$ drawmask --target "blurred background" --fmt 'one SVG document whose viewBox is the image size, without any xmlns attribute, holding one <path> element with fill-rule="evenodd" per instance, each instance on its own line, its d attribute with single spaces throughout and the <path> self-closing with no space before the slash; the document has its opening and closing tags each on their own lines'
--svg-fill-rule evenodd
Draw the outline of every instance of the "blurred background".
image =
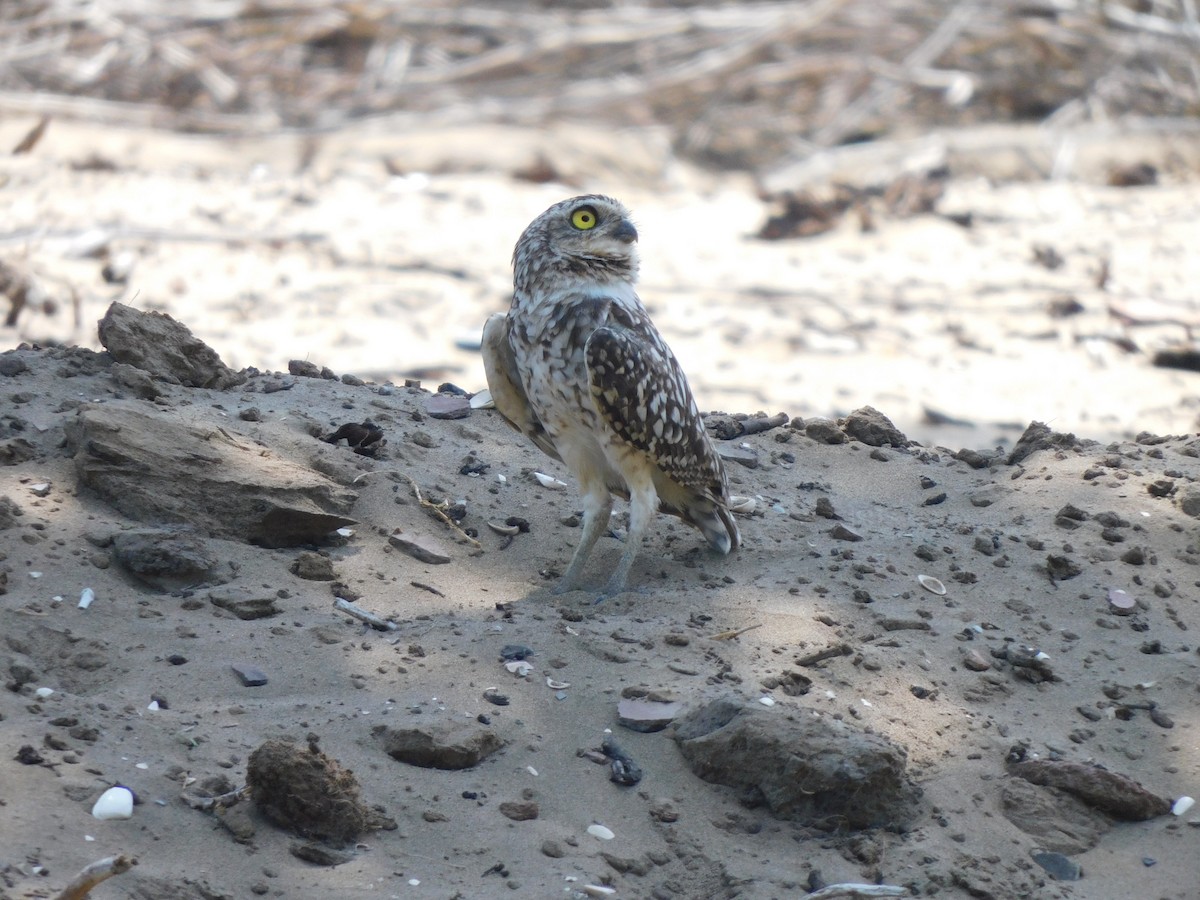
<svg viewBox="0 0 1200 900">
<path fill-rule="evenodd" d="M 592 189 L 617 195 L 634 209 L 641 233 L 644 299 L 689 373 L 703 408 L 834 416 L 871 403 L 914 438 L 953 446 L 1011 441 L 1032 418 L 1097 439 L 1196 429 L 1200 266 L 1200 23 L 1193 0 L 684 2 L 444 3 L 110 0 L 5 0 L 0 9 L 0 288 L 9 301 L 2 344 L 96 343 L 94 323 L 114 299 L 178 317 L 232 365 L 284 370 L 296 358 L 369 379 L 484 386 L 475 346 L 485 315 L 507 306 L 510 249 L 525 224 L 553 201 Z"/>
</svg>

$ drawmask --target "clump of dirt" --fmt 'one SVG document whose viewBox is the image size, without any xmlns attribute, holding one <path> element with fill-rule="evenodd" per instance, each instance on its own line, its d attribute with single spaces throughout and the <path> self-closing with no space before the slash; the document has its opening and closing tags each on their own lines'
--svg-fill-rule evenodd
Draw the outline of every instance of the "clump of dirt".
<svg viewBox="0 0 1200 900">
<path fill-rule="evenodd" d="M 395 827 L 395 821 L 362 803 L 359 782 L 352 772 L 321 751 L 312 739 L 304 749 L 284 740 L 272 739 L 266 741 L 251 754 L 248 764 L 247 779 L 255 805 L 271 821 L 304 837 L 324 840 L 341 845 L 353 841 L 365 832 L 382 828 Z"/>
</svg>

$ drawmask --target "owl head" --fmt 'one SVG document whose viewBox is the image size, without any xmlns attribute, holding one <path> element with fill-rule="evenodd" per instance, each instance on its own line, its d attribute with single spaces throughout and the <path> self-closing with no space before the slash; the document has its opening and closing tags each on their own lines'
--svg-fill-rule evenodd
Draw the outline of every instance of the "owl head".
<svg viewBox="0 0 1200 900">
<path fill-rule="evenodd" d="M 593 283 L 636 280 L 638 266 L 637 245 L 638 235 L 627 210 L 620 202 L 610 197 L 592 194 L 575 197 L 551 206 L 528 226 L 517 243 L 513 258 L 517 288 L 554 276 L 585 279 Z"/>
</svg>

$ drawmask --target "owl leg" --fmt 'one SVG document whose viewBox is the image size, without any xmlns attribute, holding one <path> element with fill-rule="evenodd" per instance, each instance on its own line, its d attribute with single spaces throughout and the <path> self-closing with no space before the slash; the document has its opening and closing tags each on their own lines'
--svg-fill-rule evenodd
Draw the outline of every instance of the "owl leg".
<svg viewBox="0 0 1200 900">
<path fill-rule="evenodd" d="M 630 492 L 630 523 L 623 551 L 617 565 L 603 591 L 603 596 L 611 596 L 623 592 L 628 575 L 641 548 L 642 541 L 658 508 L 658 496 L 648 472 L 644 478 L 631 478 L 628 472 L 626 476 Z"/>
<path fill-rule="evenodd" d="M 612 498 L 607 488 L 601 484 L 582 487 L 582 498 L 584 511 L 582 536 L 569 565 L 558 584 L 553 588 L 553 593 L 560 594 L 576 589 L 577 582 L 596 543 L 608 527 L 612 509 Z"/>
</svg>

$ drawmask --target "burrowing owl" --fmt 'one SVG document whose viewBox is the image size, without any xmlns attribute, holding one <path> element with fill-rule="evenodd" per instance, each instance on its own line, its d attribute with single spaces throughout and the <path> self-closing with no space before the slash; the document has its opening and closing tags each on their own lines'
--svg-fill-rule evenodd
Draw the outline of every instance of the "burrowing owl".
<svg viewBox="0 0 1200 900">
<path fill-rule="evenodd" d="M 715 550 L 725 554 L 739 545 L 741 535 L 729 509 L 728 483 L 723 464 L 706 432 L 684 373 L 634 291 L 638 271 L 637 232 L 625 207 L 610 197 L 590 195 L 559 202 L 533 221 L 523 233 L 514 250 L 514 293 L 510 311 L 491 316 L 484 327 L 482 354 L 489 387 L 499 412 L 546 453 L 564 462 L 579 483 L 585 513 L 581 540 L 555 592 L 574 590 L 589 555 L 609 523 L 613 494 L 630 499 L 630 525 L 624 550 L 603 592 L 608 595 L 621 592 L 656 508 L 697 527 Z"/>
</svg>

